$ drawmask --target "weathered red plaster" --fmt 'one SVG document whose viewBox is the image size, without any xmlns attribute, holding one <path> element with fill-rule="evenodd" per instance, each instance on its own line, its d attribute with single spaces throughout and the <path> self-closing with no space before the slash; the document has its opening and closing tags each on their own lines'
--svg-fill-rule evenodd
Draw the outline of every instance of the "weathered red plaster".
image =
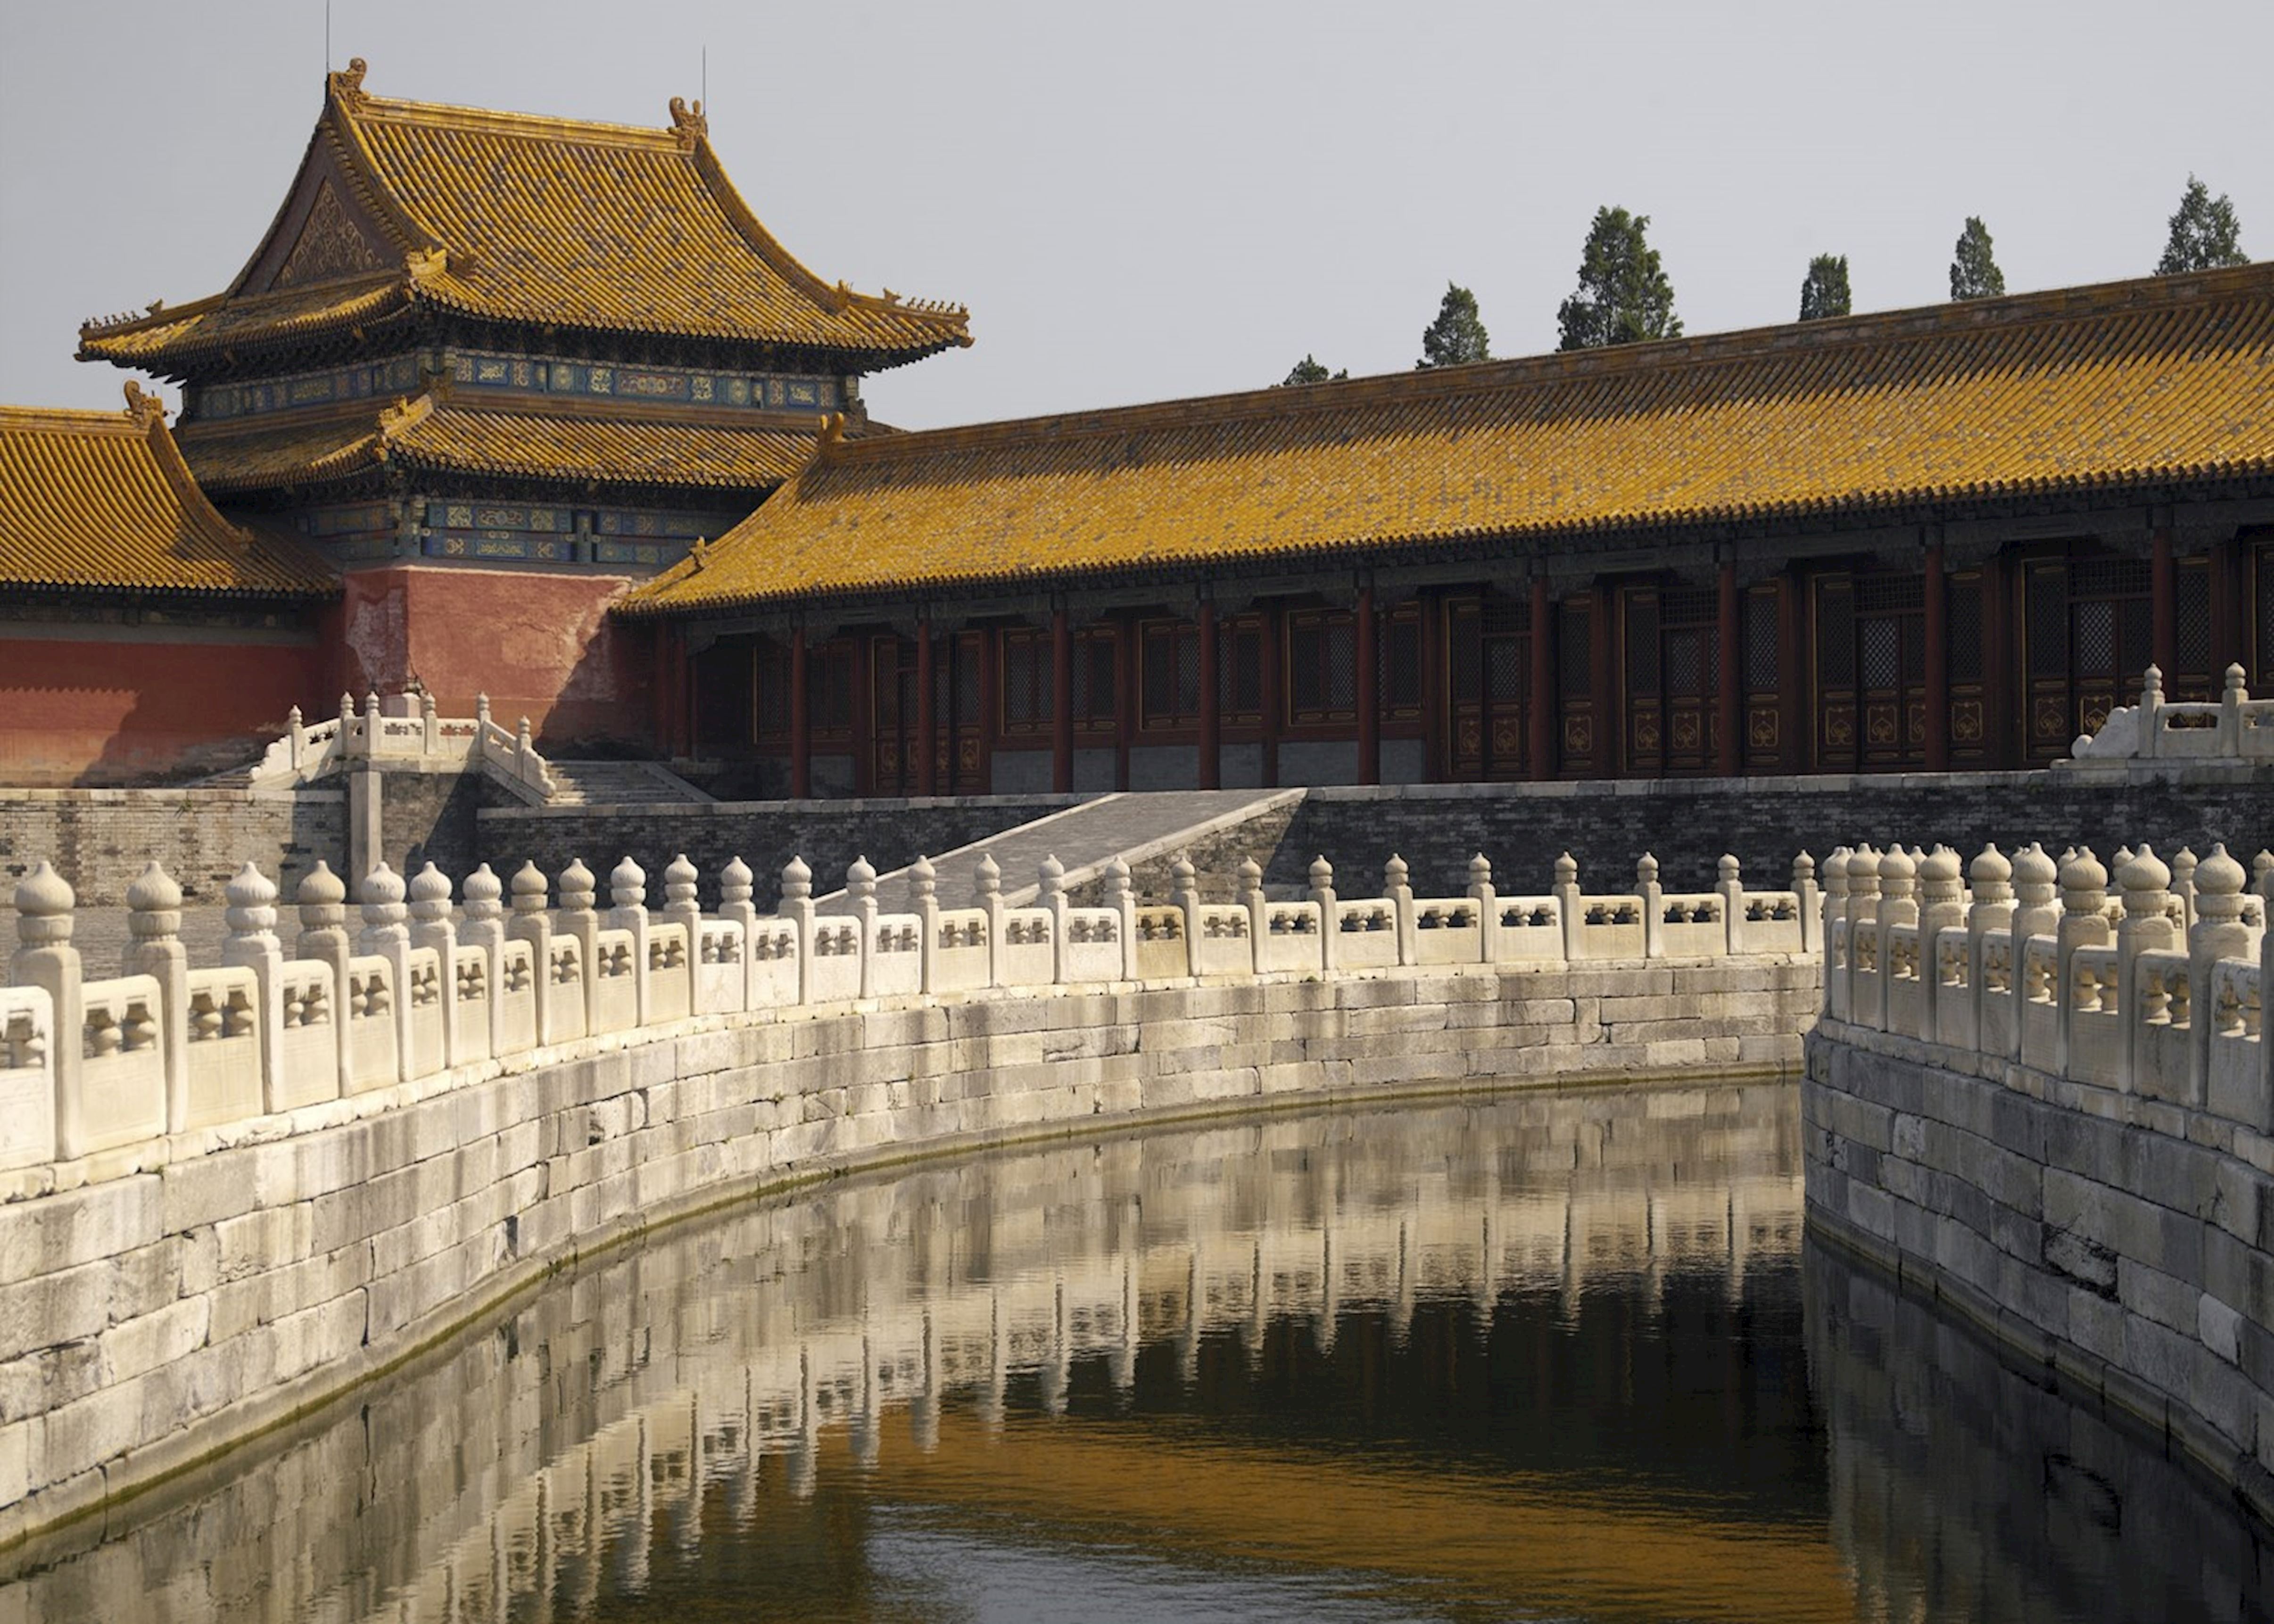
<svg viewBox="0 0 2274 1624">
<path fill-rule="evenodd" d="M 610 621 L 606 607 L 629 583 L 627 578 L 410 566 L 359 571 L 348 576 L 338 639 L 339 683 L 356 694 L 397 692 L 415 674 L 446 715 L 472 715 L 478 693 L 487 693 L 494 718 L 508 728 L 527 715 L 540 742 L 556 750 L 592 742 L 651 743 L 654 727 L 645 629 Z"/>
<path fill-rule="evenodd" d="M 324 698 L 330 655 L 320 643 L 306 645 L 60 640 L 0 636 L 0 783 L 35 786 L 116 784 L 215 771 L 248 762 L 285 726 L 287 712 L 297 703 L 311 718 L 336 710 L 336 697 Z"/>
</svg>

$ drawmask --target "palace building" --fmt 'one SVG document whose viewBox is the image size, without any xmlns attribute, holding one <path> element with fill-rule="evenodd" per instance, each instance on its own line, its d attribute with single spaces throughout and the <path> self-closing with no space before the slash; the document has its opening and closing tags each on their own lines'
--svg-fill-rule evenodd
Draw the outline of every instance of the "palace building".
<svg viewBox="0 0 2274 1624">
<path fill-rule="evenodd" d="M 904 434 L 868 421 L 861 379 L 971 341 L 965 311 L 825 282 L 775 241 L 724 176 L 697 105 L 652 130 L 379 99 L 358 63 L 328 78 L 323 109 L 283 207 L 234 283 L 211 298 L 87 325 L 80 355 L 179 381 L 181 420 L 11 413 L 4 438 L 103 445 L 74 467 L 18 458 L 0 570 L 0 780 L 96 783 L 174 770 L 350 692 L 419 683 L 458 715 L 481 693 L 556 753 L 595 744 L 711 763 L 724 790 L 800 796 L 2024 768 L 2059 757 L 2157 663 L 2177 696 L 2211 697 L 2230 663 L 2274 686 L 2274 267 L 2259 266 L 1456 368 Z M 169 525 L 233 556 L 243 577 L 224 590 L 154 539 Z M 142 520 L 117 489 L 129 441 L 171 483 Z M 68 672 L 79 733 L 26 722 Z M 176 693 L 221 689 L 201 740 Z"/>
<path fill-rule="evenodd" d="M 362 61 L 328 77 L 323 109 L 282 207 L 235 282 L 219 296 L 84 327 L 79 354 L 180 382 L 179 449 L 204 491 L 230 515 L 296 530 L 343 576 L 342 668 L 332 693 L 421 682 L 461 704 L 486 688 L 502 714 L 528 713 L 551 739 L 645 738 L 651 658 L 612 634 L 604 606 L 625 587 L 734 524 L 808 458 L 823 414 L 841 416 L 855 438 L 867 432 L 861 377 L 970 342 L 962 310 L 858 294 L 825 282 L 787 252 L 742 200 L 712 149 L 701 109 L 674 101 L 669 129 L 645 129 L 387 100 L 365 93 Z"/>
<path fill-rule="evenodd" d="M 0 783 L 119 782 L 182 766 L 230 767 L 258 750 L 291 706 L 325 690 L 341 584 L 328 564 L 290 534 L 225 519 L 197 486 L 154 399 L 130 382 L 125 413 L 0 408 Z"/>
<path fill-rule="evenodd" d="M 875 793 L 2022 768 L 2054 760 L 2158 664 L 2171 693 L 2211 698 L 2231 661 L 2263 683 L 2274 665 L 2274 265 L 1576 353 L 875 439 L 830 430 L 809 464 L 742 524 L 628 595 L 617 613 L 676 627 L 692 657 L 692 751 L 748 758 L 788 793 Z"/>
</svg>

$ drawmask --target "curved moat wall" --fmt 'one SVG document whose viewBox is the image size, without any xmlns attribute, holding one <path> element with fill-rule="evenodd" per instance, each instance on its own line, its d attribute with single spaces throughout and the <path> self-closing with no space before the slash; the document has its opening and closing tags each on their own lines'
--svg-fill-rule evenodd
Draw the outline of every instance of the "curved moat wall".
<svg viewBox="0 0 2274 1624">
<path fill-rule="evenodd" d="M 399 1364 L 576 1257 L 762 1190 L 863 1166 L 1112 1124 L 1346 1099 L 1492 1091 L 1523 1086 L 1772 1075 L 1795 1068 L 1821 982 L 1814 959 L 1764 954 L 1706 960 L 1526 967 L 1401 967 L 1367 975 L 1159 987 L 1062 988 L 877 1007 L 714 1016 L 590 1039 L 253 1121 L 225 1145 L 191 1136 L 156 1143 L 124 1170 L 78 1164 L 87 1182 L 0 1206 L 0 1544 L 102 1512 Z"/>
</svg>

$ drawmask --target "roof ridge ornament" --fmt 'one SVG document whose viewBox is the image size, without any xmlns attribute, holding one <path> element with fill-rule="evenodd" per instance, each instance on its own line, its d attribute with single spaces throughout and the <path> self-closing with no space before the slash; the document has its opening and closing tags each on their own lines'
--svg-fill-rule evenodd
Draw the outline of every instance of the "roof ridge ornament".
<svg viewBox="0 0 2274 1624">
<path fill-rule="evenodd" d="M 146 392 L 136 380 L 130 378 L 124 380 L 124 388 L 127 417 L 138 425 L 146 428 L 154 423 L 162 425 L 165 421 L 166 413 L 162 399 L 154 392 Z"/>
<path fill-rule="evenodd" d="M 328 92 L 334 100 L 350 110 L 360 110 L 365 101 L 362 86 L 367 66 L 365 59 L 355 56 L 345 70 L 330 71 L 327 76 Z"/>
<path fill-rule="evenodd" d="M 833 412 L 821 415 L 817 455 L 825 455 L 844 442 L 846 421 L 844 412 Z"/>
<path fill-rule="evenodd" d="M 683 97 L 674 96 L 670 99 L 669 109 L 672 119 L 672 132 L 681 150 L 692 153 L 698 141 L 707 139 L 708 127 L 704 104 L 700 100 L 690 102 Z"/>
</svg>

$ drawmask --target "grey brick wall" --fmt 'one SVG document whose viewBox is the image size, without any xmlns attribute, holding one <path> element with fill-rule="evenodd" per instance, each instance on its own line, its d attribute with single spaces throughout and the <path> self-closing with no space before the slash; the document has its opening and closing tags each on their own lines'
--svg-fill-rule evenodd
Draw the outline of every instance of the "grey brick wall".
<svg viewBox="0 0 2274 1624">
<path fill-rule="evenodd" d="M 2046 773 L 1907 777 L 1682 780 L 1564 785 L 1314 789 L 1306 797 L 1266 871 L 1268 887 L 1301 887 L 1314 855 L 1327 854 L 1349 895 L 1371 887 L 1392 852 L 1406 859 L 1417 893 L 1449 895 L 1465 886 L 1468 860 L 1480 850 L 1491 859 L 1502 891 L 1544 891 L 1556 855 L 1568 849 L 1580 863 L 1582 884 L 1625 884 L 1640 852 L 1653 853 L 1668 888 L 1696 889 L 1711 883 L 1724 851 L 1737 855 L 1750 881 L 1765 890 L 1784 884 L 1797 850 L 1822 859 L 1836 846 L 1894 838 L 1950 844 L 1969 858 L 1993 838 L 2007 850 L 2036 838 L 2052 850 L 2088 843 L 2103 854 L 2145 838 L 2167 855 L 2185 844 L 2202 855 L 2220 840 L 2243 860 L 2274 842 L 2274 774 L 2172 784 L 2077 787 Z"/>
</svg>

